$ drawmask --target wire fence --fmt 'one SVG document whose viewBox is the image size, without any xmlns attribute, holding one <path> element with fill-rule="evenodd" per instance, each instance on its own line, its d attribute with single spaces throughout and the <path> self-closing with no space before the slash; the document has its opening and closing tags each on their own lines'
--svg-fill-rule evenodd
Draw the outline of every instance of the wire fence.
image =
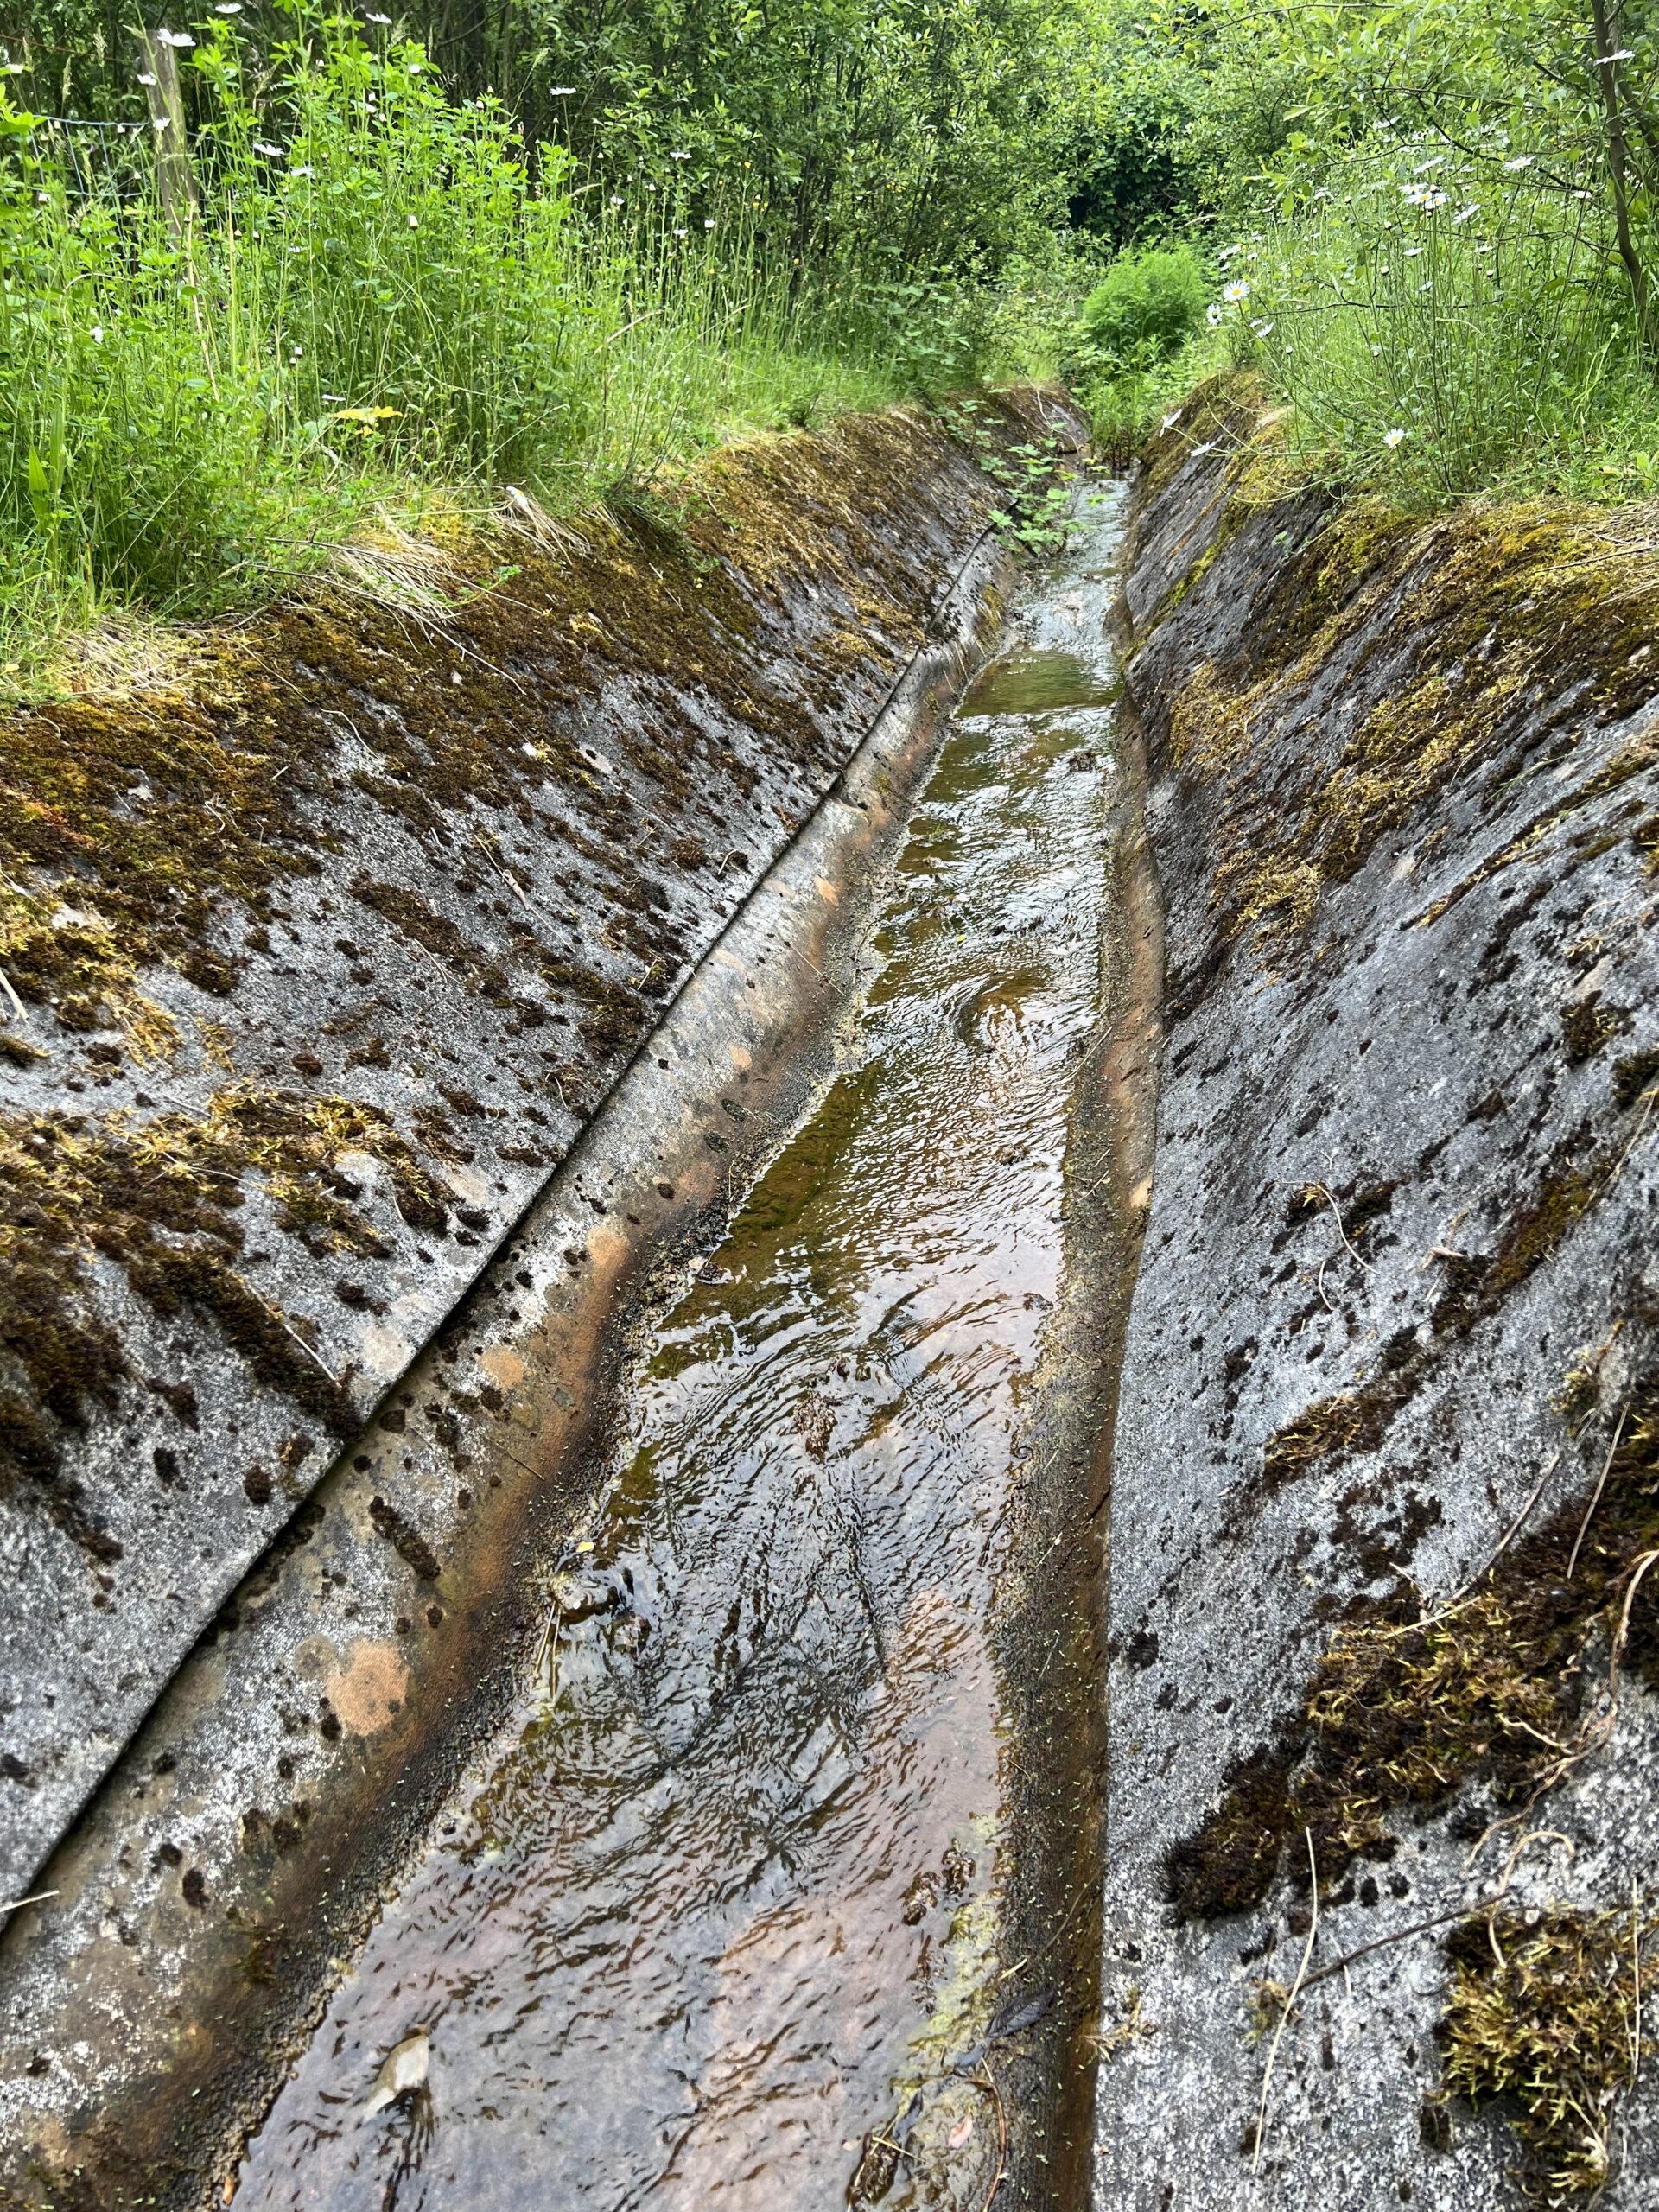
<svg viewBox="0 0 1659 2212">
<path fill-rule="evenodd" d="M 151 134 L 147 124 L 128 121 L 104 121 L 73 117 L 42 117 L 36 119 L 37 137 L 57 162 L 67 189 L 83 200 L 103 196 L 123 201 L 136 198 L 153 187 L 154 168 L 147 142 Z"/>
</svg>

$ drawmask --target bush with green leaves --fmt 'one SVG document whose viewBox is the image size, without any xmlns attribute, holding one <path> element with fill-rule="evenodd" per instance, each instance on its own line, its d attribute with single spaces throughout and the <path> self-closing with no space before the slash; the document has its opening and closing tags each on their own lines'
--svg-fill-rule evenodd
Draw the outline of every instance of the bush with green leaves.
<svg viewBox="0 0 1659 2212">
<path fill-rule="evenodd" d="M 1119 254 L 1084 301 L 1080 319 L 1085 341 L 1103 365 L 1126 369 L 1146 369 L 1170 360 L 1204 321 L 1211 285 L 1195 248 L 1185 243 L 1168 246 L 1131 248 Z"/>
<path fill-rule="evenodd" d="M 1364 7 L 1287 9 L 1259 0 L 1091 0 L 1112 68 L 1096 78 L 1102 145 L 1121 148 L 1139 127 L 1154 137 L 1135 174 L 1156 186 L 1160 225 L 1185 232 L 1224 277 L 1215 338 L 1190 340 L 1193 365 L 1208 369 L 1218 350 L 1258 365 L 1288 409 L 1286 435 L 1303 468 L 1345 482 L 1367 481 L 1414 505 L 1441 504 L 1477 492 L 1650 494 L 1659 469 L 1659 0 L 1368 0 Z M 1115 309 L 1108 343 L 1078 353 L 1097 418 L 1124 429 L 1154 414 L 1164 371 L 1123 365 L 1127 337 Z"/>
<path fill-rule="evenodd" d="M 1628 291 L 1582 202 L 1567 207 L 1534 187 L 1526 157 L 1457 159 L 1435 138 L 1379 129 L 1327 171 L 1317 194 L 1227 251 L 1221 314 L 1233 357 L 1257 362 L 1291 407 L 1286 434 L 1306 473 L 1383 490 L 1402 506 L 1432 507 L 1485 491 L 1523 493 L 1540 486 L 1605 495 L 1630 476 L 1618 454 L 1633 420 L 1652 419 L 1656 396 Z"/>
<path fill-rule="evenodd" d="M 284 40 L 257 48 L 232 15 L 173 35 L 194 116 L 195 207 L 168 206 L 148 156 L 89 181 L 70 137 L 0 99 L 0 661 L 36 658 L 44 637 L 122 605 L 195 613 L 253 599 L 317 563 L 377 508 L 416 516 L 435 493 L 447 508 L 486 512 L 509 484 L 560 510 L 752 426 L 809 422 L 839 409 L 942 391 L 1001 366 L 1020 371 L 1019 333 L 995 327 L 984 287 L 959 275 L 795 268 L 766 249 L 747 179 L 703 169 L 680 147 L 596 192 L 560 146 L 528 149 L 500 102 L 448 92 L 422 46 L 289 0 Z"/>
</svg>

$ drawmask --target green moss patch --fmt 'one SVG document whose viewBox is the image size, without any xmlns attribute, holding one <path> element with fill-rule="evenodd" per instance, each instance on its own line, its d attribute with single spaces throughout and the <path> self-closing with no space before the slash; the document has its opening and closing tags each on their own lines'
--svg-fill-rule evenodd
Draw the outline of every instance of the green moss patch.
<svg viewBox="0 0 1659 2212">
<path fill-rule="evenodd" d="M 282 1391 L 339 1434 L 353 1426 L 349 1398 L 291 1323 L 250 1287 L 232 1265 L 245 1240 L 237 1217 L 245 1202 L 245 1179 L 270 1194 L 281 1225 L 319 1254 L 384 1254 L 387 1249 L 359 1205 L 364 1191 L 340 1163 L 346 1154 L 367 1155 L 386 1166 L 400 1210 L 429 1231 L 446 1225 L 445 1194 L 384 1113 L 354 1102 L 234 1085 L 214 1096 L 204 1115 L 74 1116 L 46 1113 L 0 1120 L 0 1348 L 15 1380 L 0 1398 L 0 1480 L 44 1490 L 62 1521 L 61 1448 L 100 1408 L 113 1407 L 130 1362 L 95 1300 L 93 1277 L 99 1262 L 116 1264 L 137 1294 L 164 1316 L 188 1308 L 212 1320 L 264 1386 Z M 70 1529 L 93 1553 L 86 1529 Z"/>
<path fill-rule="evenodd" d="M 1480 2107 L 1497 2103 L 1509 2112 L 1527 2155 L 1520 2180 L 1531 2199 L 1549 2203 L 1600 2195 L 1613 2173 L 1615 2107 L 1638 2068 L 1643 1942 L 1655 1924 L 1630 1908 L 1592 1913 L 1558 1908 L 1529 1910 L 1509 1907 L 1473 1916 L 1458 1928 L 1444 1946 L 1454 1972 L 1452 1989 L 1436 2033 L 1443 2051 L 1443 2095 Z"/>
<path fill-rule="evenodd" d="M 1218 1808 L 1170 1852 L 1166 1872 L 1170 1898 L 1188 1917 L 1216 1917 L 1255 1907 L 1273 1886 L 1289 1840 L 1298 1842 L 1286 1866 L 1293 1881 L 1306 1879 L 1299 1840 L 1310 1834 L 1322 1888 L 1338 1882 L 1357 1855 L 1392 1855 L 1392 1818 L 1402 1807 L 1437 1803 L 1472 1777 L 1483 1776 L 1501 1803 L 1522 1803 L 1555 1780 L 1578 1728 L 1590 1647 L 1613 1638 L 1638 1560 L 1659 1544 L 1659 1370 L 1649 1370 L 1632 1389 L 1593 1513 L 1586 1497 L 1573 1499 L 1501 1555 L 1472 1590 L 1438 1612 L 1426 1610 L 1408 1586 L 1338 1632 L 1306 1687 L 1298 1719 L 1277 1745 L 1254 1751 L 1233 1770 Z M 1659 1687 L 1659 1600 L 1644 1577 L 1636 1590 L 1621 1660 L 1651 1687 Z"/>
<path fill-rule="evenodd" d="M 1218 814 L 1211 897 L 1224 942 L 1251 941 L 1263 960 L 1281 967 L 1294 958 L 1326 889 L 1350 879 L 1429 795 L 1483 761 L 1506 767 L 1505 751 L 1524 730 L 1529 747 L 1565 734 L 1565 718 L 1613 723 L 1644 703 L 1654 689 L 1646 648 L 1659 615 L 1659 563 L 1592 512 L 1538 505 L 1467 510 L 1427 525 L 1367 500 L 1312 516 L 1305 500 L 1283 503 L 1283 561 L 1258 598 L 1247 629 L 1219 659 L 1198 659 L 1172 700 L 1161 741 L 1172 765 L 1213 786 Z M 1659 749 L 1647 734 L 1555 796 L 1528 830 L 1418 918 L 1432 921 L 1469 887 L 1528 854 L 1557 823 L 1652 767 Z M 1322 673 L 1370 702 L 1334 750 L 1286 741 L 1305 719 L 1313 680 Z M 1411 653 L 1400 655 L 1401 609 L 1409 614 Z M 1248 504 L 1243 458 L 1232 464 Z M 1372 668 L 1389 664 L 1380 686 Z"/>
</svg>

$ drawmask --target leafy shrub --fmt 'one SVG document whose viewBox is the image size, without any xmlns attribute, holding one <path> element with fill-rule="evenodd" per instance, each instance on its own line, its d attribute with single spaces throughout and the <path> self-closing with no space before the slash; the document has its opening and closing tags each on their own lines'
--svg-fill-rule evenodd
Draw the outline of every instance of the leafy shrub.
<svg viewBox="0 0 1659 2212">
<path fill-rule="evenodd" d="M 1192 246 L 1179 245 L 1168 248 L 1131 249 L 1119 255 L 1084 304 L 1081 319 L 1086 343 L 1114 365 L 1128 369 L 1145 369 L 1171 359 L 1197 328 L 1204 315 L 1210 287 L 1202 264 Z"/>
<path fill-rule="evenodd" d="M 1234 357 L 1257 360 L 1293 408 L 1288 441 L 1306 469 L 1347 484 L 1370 483 L 1409 507 L 1435 506 L 1484 490 L 1605 490 L 1627 474 L 1643 479 L 1616 454 L 1627 416 L 1651 444 L 1652 394 L 1627 293 L 1582 218 L 1533 188 L 1523 161 L 1458 163 L 1383 131 L 1332 164 L 1318 197 L 1223 256 L 1227 279 L 1217 313 Z"/>
</svg>

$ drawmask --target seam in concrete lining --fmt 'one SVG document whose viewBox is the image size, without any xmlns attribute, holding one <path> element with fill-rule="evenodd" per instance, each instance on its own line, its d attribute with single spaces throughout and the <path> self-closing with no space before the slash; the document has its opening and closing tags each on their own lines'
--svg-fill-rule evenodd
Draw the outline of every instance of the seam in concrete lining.
<svg viewBox="0 0 1659 2212">
<path fill-rule="evenodd" d="M 366 617 L 341 638 L 283 629 L 274 641 L 318 658 L 327 684 L 363 685 L 352 742 L 319 753 L 301 692 L 226 723 L 232 740 L 292 748 L 308 785 L 301 812 L 338 799 L 303 896 L 284 887 L 293 941 L 276 974 L 303 974 L 303 991 L 272 977 L 268 944 L 232 1000 L 202 1001 L 176 975 L 144 970 L 190 1035 L 206 1004 L 236 1047 L 228 1089 L 192 1044 L 130 1118 L 135 1141 L 219 1108 L 219 1096 L 368 1118 L 457 1211 L 442 1235 L 416 1229 L 385 1160 L 345 1153 L 344 1171 L 362 1185 L 350 1227 L 378 1243 L 379 1255 L 333 1247 L 283 1216 L 270 1178 L 241 1154 L 202 1188 L 245 1201 L 226 1228 L 245 1233 L 251 1263 L 226 1260 L 243 1320 L 264 1325 L 267 1341 L 314 1395 L 327 1367 L 348 1427 L 372 1419 L 514 1223 L 549 1185 L 548 1163 L 580 1142 L 581 1114 L 608 1095 L 618 1077 L 610 1057 L 656 1004 L 633 970 L 659 942 L 670 949 L 653 964 L 665 991 L 707 950 L 713 906 L 789 844 L 865 718 L 938 579 L 979 526 L 989 493 L 970 461 L 934 429 L 906 419 L 843 428 L 834 441 L 794 441 L 725 467 L 739 500 L 732 595 L 670 627 L 683 661 L 665 666 L 648 621 L 655 599 L 619 601 L 638 635 L 580 657 L 572 687 L 568 653 L 543 661 L 524 612 L 504 619 L 519 652 L 531 653 L 531 720 L 495 738 L 532 736 L 552 766 L 510 774 L 475 747 L 448 801 L 449 829 L 460 834 L 435 845 L 415 817 L 356 789 L 360 774 L 383 781 L 397 753 L 436 749 L 496 704 L 465 692 L 436 694 L 435 721 L 379 671 L 393 667 L 398 646 Z M 0 1497 L 0 1560 L 11 1571 L 10 1642 L 29 1668 L 0 1667 L 0 1896 L 27 1893 L 44 1853 L 85 1803 L 203 1624 L 264 1557 L 325 1475 L 334 1442 L 181 1274 L 167 1224 L 155 1245 L 163 1266 L 150 1270 L 170 1318 L 137 1292 L 139 1249 L 65 1246 L 74 1294 L 117 1344 L 126 1369 L 118 1402 L 67 1435 L 60 1499 L 27 1482 Z M 537 857 L 511 858 L 535 905 L 524 976 L 473 899 L 524 917 L 493 877 L 466 864 L 475 830 Z M 0 1090 L 45 1086 L 46 1119 L 56 1116 L 98 1140 L 132 1071 L 78 1100 L 58 1096 L 76 1065 L 70 1043 L 54 1035 L 48 1072 L 0 1071 Z M 531 984 L 545 1001 L 537 1019 L 574 1026 L 519 1033 L 467 964 L 495 948 L 515 991 Z M 431 1156 L 424 1117 L 448 1083 L 480 1117 L 448 1126 L 467 1151 Z M 749 849 L 722 887 L 672 833 L 719 833 Z M 578 1051 L 587 977 L 608 1021 L 616 1011 L 603 993 L 619 980 L 640 986 L 604 1039 Z M 560 766 L 580 732 L 613 753 L 616 786 Z M 366 980 L 370 1025 L 397 1026 L 385 1054 L 353 1072 L 364 1033 L 352 1031 Z M 567 1111 L 543 1067 L 550 1039 L 583 1064 Z M 426 923 L 463 936 L 411 942 L 391 909 L 407 892 Z M 234 899 L 215 927 L 228 944 L 257 914 Z M 440 679 L 448 653 L 417 642 L 402 658 Z M 353 975 L 327 946 L 335 927 L 352 931 Z M 538 778 L 531 815 L 514 813 L 520 772 Z M 656 918 L 640 932 L 626 902 L 627 882 Z M 296 1090 L 284 1058 L 304 1043 L 305 1081 Z M 594 555 L 601 585 L 627 548 Z M 69 1523 L 115 1557 L 92 1560 Z M 613 847 L 614 804 L 636 810 Z M 360 878 L 380 901 L 358 913 Z"/>
</svg>

